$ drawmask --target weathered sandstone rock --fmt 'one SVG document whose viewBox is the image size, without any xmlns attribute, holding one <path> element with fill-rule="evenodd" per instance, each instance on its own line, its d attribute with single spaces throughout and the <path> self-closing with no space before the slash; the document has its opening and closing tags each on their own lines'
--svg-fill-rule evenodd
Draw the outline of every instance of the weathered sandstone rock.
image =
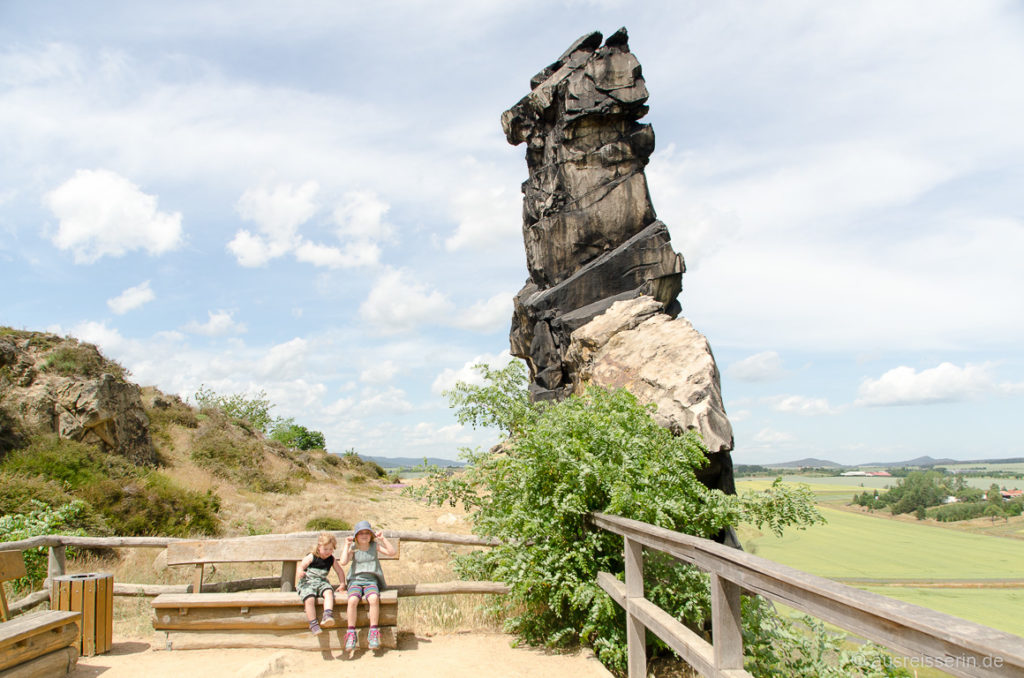
<svg viewBox="0 0 1024 678">
<path fill-rule="evenodd" d="M 643 171 L 655 146 L 652 126 L 638 122 L 647 112 L 648 94 L 639 62 L 630 51 L 624 27 L 602 42 L 602 34 L 594 32 L 580 38 L 558 59 L 531 79 L 531 92 L 501 116 L 503 129 L 510 144 L 525 143 L 529 177 L 523 185 L 523 233 L 529 278 L 515 298 L 510 338 L 511 352 L 528 363 L 534 400 L 565 397 L 590 382 L 613 388 L 624 387 L 644 402 L 656 404 L 658 422 L 674 431 L 695 430 L 703 436 L 711 462 L 701 477 L 707 485 L 734 492 L 731 461 L 732 431 L 722 403 L 718 371 L 708 342 L 686 319 L 677 319 L 685 262 L 672 248 L 667 227 L 656 217 Z"/>
<path fill-rule="evenodd" d="M 0 339 L 0 367 L 6 369 L 0 383 L 4 407 L 8 413 L 19 418 L 27 428 L 56 433 L 59 437 L 94 444 L 105 450 L 121 455 L 138 464 L 155 464 L 157 460 L 139 387 L 123 378 L 114 364 L 105 360 L 93 346 L 37 332 L 32 338 L 15 341 Z M 88 357 L 91 373 L 68 375 L 47 368 L 48 360 L 60 349 L 72 350 Z M 108 371 L 104 369 L 105 365 L 114 368 Z"/>
</svg>

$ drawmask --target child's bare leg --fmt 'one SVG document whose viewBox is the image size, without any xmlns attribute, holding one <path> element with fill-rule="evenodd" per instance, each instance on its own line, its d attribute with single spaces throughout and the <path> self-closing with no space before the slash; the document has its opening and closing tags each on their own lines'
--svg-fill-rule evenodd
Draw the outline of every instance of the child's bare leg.
<svg viewBox="0 0 1024 678">
<path fill-rule="evenodd" d="M 316 617 L 315 605 L 316 601 L 315 597 L 310 596 L 304 600 L 304 608 L 308 621 L 313 621 Z"/>
<path fill-rule="evenodd" d="M 334 606 L 334 594 L 333 589 L 328 589 L 323 592 L 324 604 L 324 611 L 333 610 Z"/>
<path fill-rule="evenodd" d="M 348 598 L 347 615 L 347 620 L 348 628 L 355 628 L 357 619 L 357 610 L 360 597 L 355 595 Z"/>
<path fill-rule="evenodd" d="M 367 598 L 369 606 L 369 614 L 370 626 L 374 627 L 378 626 L 379 618 L 379 596 L 376 594 L 370 594 Z"/>
</svg>

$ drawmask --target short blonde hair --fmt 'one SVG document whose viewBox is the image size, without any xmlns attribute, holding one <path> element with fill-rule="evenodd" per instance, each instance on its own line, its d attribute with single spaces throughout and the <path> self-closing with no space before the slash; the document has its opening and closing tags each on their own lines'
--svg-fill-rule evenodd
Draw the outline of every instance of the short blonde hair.
<svg viewBox="0 0 1024 678">
<path fill-rule="evenodd" d="M 313 551 L 316 555 L 319 551 L 319 546 L 329 544 L 335 549 L 337 548 L 337 539 L 333 534 L 326 532 L 319 532 L 318 539 Z"/>
</svg>

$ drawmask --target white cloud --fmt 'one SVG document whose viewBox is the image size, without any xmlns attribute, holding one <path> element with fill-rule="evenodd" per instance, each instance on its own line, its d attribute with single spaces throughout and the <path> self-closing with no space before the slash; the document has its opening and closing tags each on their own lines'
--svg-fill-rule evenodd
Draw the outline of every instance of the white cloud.
<svg viewBox="0 0 1024 678">
<path fill-rule="evenodd" d="M 389 360 L 383 360 L 361 371 L 359 380 L 365 383 L 385 383 L 392 380 L 399 369 L 393 361 Z"/>
<path fill-rule="evenodd" d="M 765 444 L 775 444 L 786 443 L 794 441 L 795 437 L 791 434 L 784 432 L 774 430 L 770 428 L 764 428 L 754 435 L 753 440 L 758 443 Z"/>
<path fill-rule="evenodd" d="M 431 392 L 436 395 L 440 395 L 445 391 L 450 390 L 459 381 L 469 384 L 481 386 L 486 384 L 478 371 L 473 368 L 474 365 L 483 364 L 489 365 L 493 369 L 502 369 L 514 359 L 507 349 L 497 354 L 480 354 L 464 363 L 461 367 L 456 369 L 446 368 L 436 377 L 431 386 Z"/>
<path fill-rule="evenodd" d="M 445 248 L 450 252 L 466 249 L 475 250 L 492 250 L 510 243 L 521 243 L 522 197 L 519 191 L 513 189 L 514 183 L 493 183 L 493 184 L 469 186 L 455 192 L 451 202 L 451 210 L 458 223 L 455 232 L 445 240 Z"/>
<path fill-rule="evenodd" d="M 776 351 L 765 351 L 750 356 L 732 364 L 726 369 L 727 374 L 731 377 L 741 381 L 754 382 L 776 380 L 784 375 L 781 358 Z"/>
<path fill-rule="evenodd" d="M 295 249 L 299 243 L 297 232 L 299 226 L 311 218 L 317 209 L 315 198 L 320 186 L 314 181 L 309 181 L 297 187 L 287 184 L 278 185 L 271 190 L 260 188 L 250 189 L 244 192 L 236 204 L 236 210 L 241 217 L 256 224 L 260 234 L 256 234 L 244 229 L 238 230 L 227 248 L 235 255 L 239 265 L 249 267 L 260 266 Z"/>
<path fill-rule="evenodd" d="M 384 221 L 384 216 L 391 207 L 380 199 L 374 191 L 352 191 L 344 194 L 342 198 L 343 202 L 332 213 L 338 228 L 339 240 L 350 238 L 363 241 L 377 241 L 390 239 L 394 233 L 394 227 Z"/>
<path fill-rule="evenodd" d="M 300 338 L 295 338 L 287 342 L 272 346 L 260 360 L 257 369 L 257 373 L 264 377 L 279 380 L 287 380 L 290 376 L 300 372 L 303 368 L 308 348 L 307 342 Z"/>
<path fill-rule="evenodd" d="M 752 414 L 750 410 L 742 409 L 731 412 L 727 416 L 731 423 L 737 423 L 748 420 Z"/>
<path fill-rule="evenodd" d="M 112 358 L 127 347 L 129 343 L 116 328 L 108 328 L 105 323 L 88 321 L 77 324 L 68 333 L 81 341 L 94 344 L 99 347 L 106 357 Z M 55 333 L 62 333 L 58 328 Z"/>
<path fill-rule="evenodd" d="M 403 269 L 395 269 L 388 267 L 376 280 L 370 293 L 359 309 L 360 316 L 386 335 L 403 332 L 425 323 L 445 324 L 454 310 L 454 304 L 442 293 L 430 289 L 423 283 L 413 280 L 410 272 Z"/>
<path fill-rule="evenodd" d="M 512 318 L 514 293 L 508 292 L 501 292 L 486 300 L 477 302 L 460 314 L 456 320 L 455 325 L 462 328 L 483 332 L 490 332 L 509 327 Z"/>
<path fill-rule="evenodd" d="M 936 367 L 917 372 L 914 368 L 902 366 L 889 370 L 877 379 L 865 379 L 859 387 L 857 405 L 878 406 L 925 404 L 960 401 L 974 398 L 984 393 L 998 389 L 991 375 L 991 364 L 970 364 L 960 367 L 945 361 Z"/>
<path fill-rule="evenodd" d="M 319 244 L 303 240 L 294 251 L 295 257 L 298 261 L 312 264 L 318 267 L 325 267 L 333 269 L 376 265 L 379 261 L 381 252 L 380 248 L 376 243 L 368 241 L 357 241 L 346 244 L 343 248 Z"/>
<path fill-rule="evenodd" d="M 837 409 L 830 406 L 826 398 L 809 398 L 797 395 L 784 395 L 769 399 L 776 411 L 806 416 L 813 416 L 839 413 Z"/>
<path fill-rule="evenodd" d="M 373 416 L 385 414 L 400 414 L 409 412 L 415 409 L 408 399 L 404 390 L 394 387 L 388 387 L 383 390 L 365 389 L 361 392 L 358 400 L 352 409 L 359 416 Z"/>
<path fill-rule="evenodd" d="M 150 286 L 150 281 L 147 280 L 139 285 L 125 289 L 119 296 L 107 300 L 108 307 L 115 313 L 120 315 L 140 307 L 156 298 Z"/>
<path fill-rule="evenodd" d="M 100 169 L 96 170 L 79 170 L 68 180 L 45 196 L 45 204 L 59 220 L 58 231 L 51 239 L 60 250 L 73 250 L 75 263 L 92 263 L 104 256 L 120 257 L 131 251 L 143 249 L 153 255 L 163 254 L 180 246 L 182 240 L 181 213 L 168 213 L 157 211 L 157 197 L 144 193 L 130 181 L 111 171 Z"/>
<path fill-rule="evenodd" d="M 221 310 L 217 311 L 208 311 L 208 321 L 205 323 L 199 323 L 196 321 L 192 321 L 186 324 L 183 329 L 188 332 L 212 337 L 243 333 L 247 330 L 245 324 L 234 321 L 233 316 L 233 312 Z"/>
</svg>

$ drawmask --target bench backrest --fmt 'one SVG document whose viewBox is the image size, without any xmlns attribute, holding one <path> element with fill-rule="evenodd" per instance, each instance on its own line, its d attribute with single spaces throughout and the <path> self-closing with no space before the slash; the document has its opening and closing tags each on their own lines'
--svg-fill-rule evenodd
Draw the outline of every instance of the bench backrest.
<svg viewBox="0 0 1024 678">
<path fill-rule="evenodd" d="M 23 577 L 27 574 L 22 551 L 0 551 L 0 582 L 9 581 Z M 2 586 L 0 586 L 0 621 L 7 621 L 9 618 L 9 610 L 7 601 Z"/>
<path fill-rule="evenodd" d="M 316 544 L 316 537 L 244 537 L 242 538 L 199 540 L 172 542 L 167 546 L 167 565 L 173 565 L 224 563 L 301 561 L 312 549 Z M 398 559 L 400 552 L 400 539 L 389 537 L 388 541 L 395 548 L 396 556 L 387 556 L 380 554 L 381 559 Z M 341 537 L 335 555 L 339 557 L 344 537 Z"/>
</svg>

